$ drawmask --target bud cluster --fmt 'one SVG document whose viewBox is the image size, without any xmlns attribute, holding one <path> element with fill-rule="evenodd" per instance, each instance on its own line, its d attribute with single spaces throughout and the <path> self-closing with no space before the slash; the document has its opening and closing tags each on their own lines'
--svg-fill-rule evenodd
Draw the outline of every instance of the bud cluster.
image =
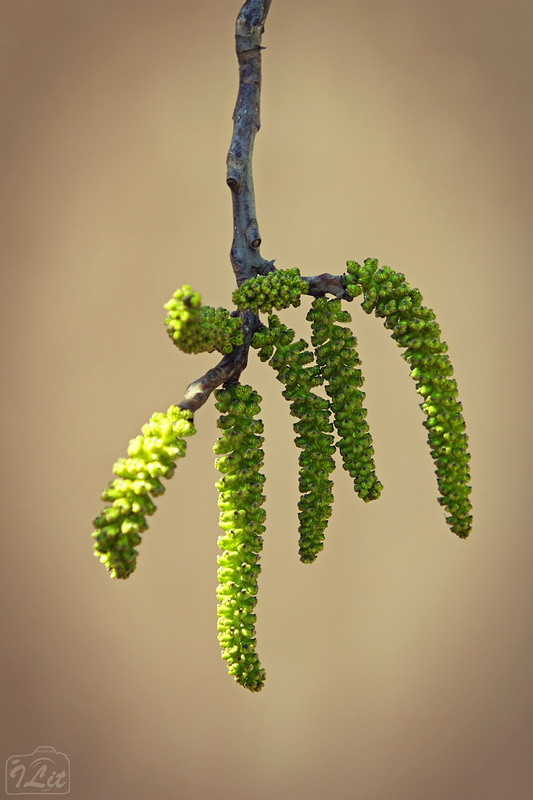
<svg viewBox="0 0 533 800">
<path fill-rule="evenodd" d="M 131 441 L 128 448 L 128 458 L 121 458 L 115 464 L 113 470 L 117 477 L 102 494 L 102 499 L 111 502 L 93 522 L 96 530 L 93 534 L 95 553 L 115 578 L 127 578 L 135 569 L 138 552 L 135 547 L 141 542 L 141 533 L 148 528 L 146 517 L 154 513 L 156 507 L 150 498 L 161 494 L 166 490 L 160 478 L 170 478 L 173 474 L 177 459 L 185 455 L 186 445 L 184 438 L 195 433 L 192 412 L 172 405 L 166 413 L 155 413 L 142 429 L 142 434 Z"/>
<path fill-rule="evenodd" d="M 290 401 L 290 412 L 299 420 L 293 425 L 296 436 L 295 443 L 301 450 L 299 458 L 299 488 L 301 495 L 298 505 L 299 511 L 299 557 L 305 564 L 314 561 L 324 544 L 324 533 L 330 516 L 333 499 L 332 482 L 328 477 L 335 465 L 333 458 L 334 448 L 328 401 L 310 390 L 321 384 L 320 370 L 316 365 L 308 366 L 314 359 L 304 339 L 294 341 L 295 332 L 280 322 L 278 316 L 270 315 L 267 326 L 263 326 L 253 337 L 252 346 L 257 349 L 261 361 L 267 361 L 276 370 L 278 379 L 285 385 L 283 396 Z"/>
<path fill-rule="evenodd" d="M 306 318 L 312 325 L 312 342 L 333 413 L 335 426 L 340 438 L 337 445 L 342 457 L 344 467 L 353 479 L 356 493 L 366 502 L 378 498 L 383 488 L 376 476 L 373 458 L 374 451 L 372 439 L 366 419 L 367 411 L 363 405 L 365 394 L 361 389 L 364 379 L 359 368 L 361 363 L 357 351 L 357 341 L 350 329 L 337 323 L 351 321 L 350 313 L 341 309 L 341 300 L 319 297 L 314 300 Z"/>
<path fill-rule="evenodd" d="M 238 683 L 252 691 L 259 691 L 264 684 L 265 674 L 256 652 L 255 614 L 254 610 L 257 600 L 259 563 L 265 519 L 263 487 L 265 479 L 260 470 L 264 460 L 262 445 L 263 422 L 254 418 L 260 411 L 261 397 L 250 386 L 236 383 L 215 391 L 216 407 L 221 413 L 217 423 L 222 432 L 213 450 L 219 457 L 215 463 L 222 475 L 216 485 L 219 491 L 220 526 L 224 533 L 217 541 L 222 551 L 218 559 L 218 636 L 229 671 Z"/>
<path fill-rule="evenodd" d="M 190 286 L 186 285 L 177 290 L 171 299 L 164 305 L 168 312 L 165 322 L 170 337 L 180 350 L 187 353 L 213 352 L 230 353 L 235 346 L 243 343 L 242 321 L 239 317 L 231 316 L 227 310 L 221 307 L 215 308 L 202 304 L 200 294 L 192 290 Z"/>
<path fill-rule="evenodd" d="M 377 317 L 383 318 L 385 327 L 391 331 L 392 338 L 406 351 L 402 354 L 411 367 L 410 375 L 416 382 L 417 391 L 424 398 L 421 407 L 426 416 L 424 424 L 428 432 L 428 441 L 436 467 L 437 480 L 440 493 L 439 502 L 449 514 L 446 519 L 452 531 L 463 539 L 470 533 L 472 520 L 471 509 L 468 441 L 456 381 L 452 378 L 453 368 L 447 355 L 447 344 L 441 340 L 441 331 L 433 311 L 423 305 L 421 293 L 407 283 L 403 274 L 386 267 L 378 269 L 377 259 L 367 259 L 362 266 L 353 261 L 347 262 L 346 289 L 352 297 L 363 294 L 362 308 L 368 313 L 374 312 Z"/>
<path fill-rule="evenodd" d="M 242 310 L 249 309 L 254 312 L 261 311 L 267 313 L 271 313 L 273 309 L 280 310 L 291 306 L 298 307 L 301 301 L 301 295 L 307 293 L 308 285 L 301 277 L 298 268 L 283 270 L 276 270 L 269 273 L 265 276 L 257 276 L 249 279 L 233 292 L 233 301 L 238 308 Z"/>
</svg>

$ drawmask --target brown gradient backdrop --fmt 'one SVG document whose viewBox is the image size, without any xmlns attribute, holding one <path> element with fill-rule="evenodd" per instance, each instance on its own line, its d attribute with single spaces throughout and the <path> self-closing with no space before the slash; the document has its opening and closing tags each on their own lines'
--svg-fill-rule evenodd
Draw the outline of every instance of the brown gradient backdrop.
<svg viewBox="0 0 533 800">
<path fill-rule="evenodd" d="M 247 377 L 264 397 L 268 517 L 258 609 L 259 650 L 269 677 L 262 693 L 253 696 L 228 679 L 216 639 L 217 510 L 213 448 L 216 413 L 211 402 L 197 414 L 198 434 L 191 441 L 142 544 L 138 570 L 128 582 L 113 582 L 91 553 L 90 530 L 114 461 L 152 413 L 180 400 L 186 385 L 214 363 L 214 356 L 185 356 L 172 347 L 165 333 L 163 305 L 178 285 L 190 282 L 210 305 L 229 305 L 233 283 L 228 256 L 232 221 L 224 168 L 238 79 L 232 32 L 239 3 L 232 0 L 2 0 L 1 10 L 3 431 L 2 446 L 2 699 L 0 760 L 48 744 L 70 756 L 74 800 L 161 798 L 195 800 L 529 800 L 533 792 L 532 759 L 530 433 L 530 270 L 531 4 L 518 2 L 333 0 L 329 3 L 273 0 L 265 36 L 262 129 L 256 141 L 254 166 L 263 255 L 308 274 L 343 271 L 345 260 L 371 256 L 404 271 L 438 313 L 454 363 L 471 435 L 475 531 L 466 543 L 451 535 L 443 521 L 417 399 L 404 362 L 381 324 L 353 305 L 354 319 L 367 378 L 367 399 L 384 496 L 368 506 L 354 497 L 347 474 L 336 471 L 336 502 L 324 552 L 312 567 L 297 559 L 297 457 L 288 410 L 273 372 L 253 355 Z M 287 317 L 304 333 L 306 301 Z"/>
</svg>

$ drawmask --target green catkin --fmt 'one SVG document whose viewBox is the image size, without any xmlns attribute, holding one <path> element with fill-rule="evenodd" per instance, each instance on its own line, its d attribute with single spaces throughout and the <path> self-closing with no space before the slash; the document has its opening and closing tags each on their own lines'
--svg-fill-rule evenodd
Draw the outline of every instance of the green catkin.
<svg viewBox="0 0 533 800">
<path fill-rule="evenodd" d="M 260 569 L 259 561 L 265 517 L 263 487 L 265 479 L 260 470 L 264 460 L 262 445 L 263 422 L 253 418 L 259 413 L 261 398 L 250 386 L 235 383 L 215 391 L 216 407 L 221 413 L 217 423 L 222 432 L 213 450 L 219 457 L 215 464 L 223 475 L 216 485 L 219 491 L 220 526 L 224 532 L 217 542 L 222 551 L 218 559 L 218 637 L 229 672 L 239 684 L 255 693 L 264 686 L 265 674 L 256 652 L 255 614 L 254 610 L 257 600 L 257 580 Z"/>
<path fill-rule="evenodd" d="M 446 520 L 452 531 L 462 538 L 468 537 L 472 526 L 468 442 L 456 381 L 452 378 L 453 368 L 447 354 L 447 344 L 441 340 L 441 331 L 433 311 L 423 305 L 421 293 L 407 283 L 403 274 L 386 267 L 379 269 L 377 259 L 367 259 L 362 266 L 353 261 L 347 261 L 346 290 L 353 297 L 363 294 L 362 308 L 368 313 L 374 312 L 376 316 L 383 318 L 385 327 L 391 331 L 392 338 L 406 351 L 402 354 L 411 367 L 411 376 L 416 382 L 417 391 L 424 398 L 421 407 L 426 416 L 424 424 L 428 432 L 428 442 L 436 467 L 437 480 L 440 493 L 439 502 L 448 513 Z"/>
<path fill-rule="evenodd" d="M 314 359 L 304 340 L 294 341 L 295 332 L 280 322 L 278 316 L 270 315 L 267 326 L 263 326 L 253 337 L 252 346 L 258 349 L 260 360 L 268 361 L 278 374 L 278 379 L 286 386 L 283 395 L 290 403 L 290 412 L 299 420 L 293 425 L 296 436 L 295 443 L 301 450 L 299 458 L 299 488 L 301 495 L 298 505 L 299 511 L 299 551 L 301 562 L 308 563 L 314 561 L 324 545 L 324 533 L 330 516 L 333 499 L 332 482 L 328 477 L 335 465 L 333 458 L 334 448 L 328 401 L 313 393 L 311 389 L 321 384 L 320 370 L 316 365 L 308 366 Z"/>
<path fill-rule="evenodd" d="M 341 310 L 341 300 L 319 297 L 314 299 L 307 317 L 312 326 L 312 342 L 333 413 L 335 426 L 340 437 L 337 446 L 341 454 L 344 467 L 353 479 L 356 493 L 366 502 L 378 498 L 383 488 L 375 473 L 372 439 L 366 419 L 367 411 L 363 404 L 365 395 L 361 388 L 364 380 L 360 368 L 360 361 L 357 350 L 357 340 L 348 327 L 339 326 L 338 322 L 351 322 L 351 316 L 347 311 Z"/>
<path fill-rule="evenodd" d="M 127 578 L 135 569 L 138 553 L 136 548 L 141 542 L 141 533 L 148 528 L 146 516 L 153 514 L 156 508 L 150 497 L 161 495 L 166 490 L 160 478 L 169 478 L 173 475 L 177 459 L 185 455 L 186 445 L 184 438 L 195 433 L 192 412 L 172 405 L 166 413 L 155 413 L 147 424 L 143 426 L 141 435 L 130 441 L 127 458 L 121 458 L 115 464 L 113 470 L 117 477 L 102 494 L 102 499 L 111 502 L 94 521 L 95 530 L 92 535 L 95 540 L 94 546 L 95 554 L 110 572 L 113 578 Z"/>
<path fill-rule="evenodd" d="M 169 335 L 175 344 L 185 353 L 213 352 L 230 353 L 235 346 L 244 343 L 241 318 L 231 316 L 227 310 L 221 307 L 216 309 L 202 304 L 200 294 L 192 290 L 190 286 L 186 285 L 177 290 L 171 299 L 164 305 L 168 312 L 165 322 Z"/>
<path fill-rule="evenodd" d="M 308 287 L 306 282 L 301 278 L 299 270 L 295 268 L 284 270 L 276 270 L 264 276 L 259 275 L 249 279 L 233 292 L 233 301 L 238 308 L 242 310 L 249 309 L 254 312 L 261 311 L 265 313 L 271 313 L 273 309 L 281 310 L 291 306 L 298 307 L 301 302 L 301 295 L 306 293 Z"/>
</svg>

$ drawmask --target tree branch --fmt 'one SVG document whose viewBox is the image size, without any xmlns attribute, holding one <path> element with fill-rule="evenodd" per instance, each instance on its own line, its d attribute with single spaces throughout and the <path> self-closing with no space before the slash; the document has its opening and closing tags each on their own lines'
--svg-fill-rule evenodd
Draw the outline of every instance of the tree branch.
<svg viewBox="0 0 533 800">
<path fill-rule="evenodd" d="M 266 274 L 272 269 L 273 263 L 266 260 L 260 254 L 261 239 L 256 213 L 252 169 L 252 158 L 255 135 L 260 128 L 261 50 L 262 35 L 271 0 L 246 0 L 238 15 L 236 23 L 236 49 L 239 67 L 239 89 L 233 117 L 234 129 L 227 157 L 227 174 L 226 181 L 232 192 L 234 233 L 230 258 L 238 286 L 255 274 Z"/>
<path fill-rule="evenodd" d="M 227 176 L 226 181 L 232 192 L 234 233 L 230 257 L 236 280 L 238 285 L 257 274 L 266 274 L 274 268 L 273 263 L 263 258 L 260 253 L 261 238 L 256 216 L 252 169 L 253 147 L 255 136 L 260 127 L 261 47 L 262 35 L 271 0 L 246 0 L 237 17 L 236 24 L 236 50 L 239 67 L 239 89 L 233 117 L 234 129 L 227 157 Z M 253 334 L 260 326 L 259 318 L 250 311 L 239 312 L 239 316 L 243 319 L 244 343 L 235 347 L 231 353 L 224 356 L 216 366 L 188 386 L 183 400 L 179 403 L 180 407 L 194 412 L 204 404 L 214 389 L 221 385 L 236 382 L 247 365 L 249 348 Z"/>
<path fill-rule="evenodd" d="M 265 21 L 272 0 L 246 0 L 237 17 L 236 24 L 236 50 L 239 67 L 239 89 L 233 117 L 234 129 L 227 157 L 227 183 L 232 193 L 234 233 L 230 257 L 236 280 L 238 285 L 258 274 L 265 275 L 274 270 L 274 262 L 265 260 L 260 253 L 261 239 L 256 215 L 252 168 L 253 147 L 255 136 L 260 126 L 261 44 Z M 249 348 L 253 334 L 261 325 L 259 317 L 248 310 L 239 314 L 243 321 L 244 343 L 235 347 L 231 353 L 224 356 L 218 364 L 188 386 L 179 407 L 195 412 L 205 403 L 215 388 L 237 381 L 247 365 Z M 346 300 L 352 299 L 346 292 L 341 277 L 325 273 L 318 276 L 304 278 L 309 284 L 308 294 L 318 296 L 328 293 Z"/>
</svg>

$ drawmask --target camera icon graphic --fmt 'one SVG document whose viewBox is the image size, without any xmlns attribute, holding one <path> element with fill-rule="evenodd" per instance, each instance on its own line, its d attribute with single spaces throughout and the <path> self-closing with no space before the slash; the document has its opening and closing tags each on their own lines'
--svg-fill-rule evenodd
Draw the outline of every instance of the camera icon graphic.
<svg viewBox="0 0 533 800">
<path fill-rule="evenodd" d="M 11 756 L 6 760 L 5 777 L 5 791 L 7 795 L 64 795 L 70 793 L 70 761 L 66 755 L 49 746 L 38 746 L 33 753 Z"/>
</svg>

